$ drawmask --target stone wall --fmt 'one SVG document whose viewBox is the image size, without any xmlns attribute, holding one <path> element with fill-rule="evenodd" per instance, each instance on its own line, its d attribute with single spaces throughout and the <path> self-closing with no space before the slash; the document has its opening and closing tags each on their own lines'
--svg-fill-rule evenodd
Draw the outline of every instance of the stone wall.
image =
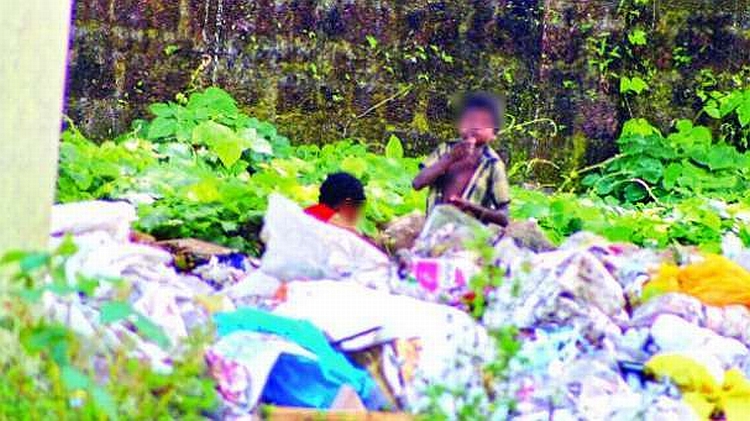
<svg viewBox="0 0 750 421">
<path fill-rule="evenodd" d="M 174 99 L 176 94 L 216 84 L 231 92 L 252 114 L 271 120 L 295 142 L 325 142 L 347 137 L 359 137 L 377 144 L 394 132 L 403 138 L 411 152 L 422 152 L 451 135 L 451 105 L 462 91 L 482 89 L 507 94 L 509 123 L 535 122 L 502 134 L 502 150 L 515 163 L 533 155 L 569 167 L 608 156 L 615 150 L 614 140 L 625 118 L 644 115 L 665 127 L 676 117 L 694 117 L 700 106 L 695 90 L 709 82 L 724 88 L 748 82 L 750 14 L 746 1 L 554 0 L 77 0 L 69 72 L 67 113 L 90 137 L 105 138 L 127 130 L 132 119 L 146 116 L 148 103 Z M 651 87 L 637 96 L 619 94 L 619 76 L 641 74 Z M 627 37 L 637 28 L 647 33 L 646 45 L 634 45 Z M 557 132 L 545 119 L 555 120 Z"/>
</svg>

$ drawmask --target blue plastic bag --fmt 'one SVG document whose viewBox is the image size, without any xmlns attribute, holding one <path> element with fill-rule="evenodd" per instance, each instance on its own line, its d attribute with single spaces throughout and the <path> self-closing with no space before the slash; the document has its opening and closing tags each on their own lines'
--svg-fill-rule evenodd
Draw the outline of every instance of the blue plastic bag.
<svg viewBox="0 0 750 421">
<path fill-rule="evenodd" d="M 317 356 L 317 361 L 302 356 L 282 354 L 272 370 L 263 393 L 263 400 L 272 404 L 291 406 L 321 408 L 329 408 L 343 384 L 351 386 L 365 403 L 376 401 L 377 388 L 369 373 L 356 367 L 341 353 L 332 348 L 324 334 L 310 322 L 283 317 L 266 312 L 249 308 L 242 308 L 230 313 L 219 313 L 214 316 L 219 336 L 224 336 L 239 330 L 253 331 L 277 335 L 304 348 Z"/>
</svg>

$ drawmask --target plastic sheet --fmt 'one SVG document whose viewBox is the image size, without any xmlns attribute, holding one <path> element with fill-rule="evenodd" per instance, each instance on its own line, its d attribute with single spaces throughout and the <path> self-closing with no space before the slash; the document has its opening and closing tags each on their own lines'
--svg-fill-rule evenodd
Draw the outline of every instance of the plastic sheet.
<svg viewBox="0 0 750 421">
<path fill-rule="evenodd" d="M 269 199 L 268 210 L 266 214 L 262 236 L 267 247 L 261 262 L 261 269 L 268 275 L 287 281 L 296 280 L 339 279 L 347 277 L 354 273 L 372 271 L 381 271 L 387 276 L 390 261 L 382 252 L 349 231 L 323 223 L 305 214 L 295 203 L 279 195 L 272 195 Z"/>
<path fill-rule="evenodd" d="M 284 403 L 321 408 L 329 407 L 342 385 L 351 385 L 363 400 L 367 399 L 373 392 L 376 387 L 368 373 L 352 365 L 345 356 L 332 348 L 324 334 L 309 321 L 288 318 L 248 308 L 243 308 L 231 313 L 220 313 L 214 317 L 219 335 L 224 336 L 237 331 L 247 331 L 273 334 L 300 346 L 313 354 L 315 359 L 287 358 L 279 369 L 287 381 L 274 381 L 272 395 L 275 402 L 280 403 L 286 399 L 290 400 Z M 295 371 L 305 372 L 307 376 L 293 381 L 291 377 Z M 306 386 L 302 390 L 294 390 Z"/>
<path fill-rule="evenodd" d="M 750 272 L 727 258 L 719 255 L 710 254 L 705 256 L 705 260 L 681 267 L 669 264 L 662 265 L 654 279 L 647 285 L 643 296 L 647 298 L 666 292 L 682 292 L 696 297 L 706 304 L 720 306 L 735 304 L 750 305 Z"/>
<path fill-rule="evenodd" d="M 722 412 L 727 421 L 742 421 L 750 419 L 750 381 L 739 371 L 734 369 L 727 371 L 720 380 L 703 365 L 692 358 L 677 354 L 662 354 L 654 357 L 646 363 L 646 368 L 657 376 L 667 378 L 677 384 L 684 393 L 683 398 L 703 420 L 708 420 L 715 412 Z"/>
</svg>

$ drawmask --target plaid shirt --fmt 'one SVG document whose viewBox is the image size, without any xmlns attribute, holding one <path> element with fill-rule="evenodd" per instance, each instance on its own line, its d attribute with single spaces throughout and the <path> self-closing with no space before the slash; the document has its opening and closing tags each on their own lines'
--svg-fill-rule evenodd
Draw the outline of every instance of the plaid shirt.
<svg viewBox="0 0 750 421">
<path fill-rule="evenodd" d="M 480 206 L 493 210 L 498 210 L 510 203 L 508 182 L 504 163 L 498 154 L 488 145 L 484 145 L 479 164 L 474 174 L 465 189 L 462 198 Z M 442 176 L 430 189 L 427 201 L 427 212 L 428 216 L 436 205 L 444 203 L 443 190 L 443 181 Z M 421 166 L 422 168 L 432 166 L 450 151 L 459 141 L 452 141 L 441 145 L 430 155 L 426 159 Z"/>
</svg>

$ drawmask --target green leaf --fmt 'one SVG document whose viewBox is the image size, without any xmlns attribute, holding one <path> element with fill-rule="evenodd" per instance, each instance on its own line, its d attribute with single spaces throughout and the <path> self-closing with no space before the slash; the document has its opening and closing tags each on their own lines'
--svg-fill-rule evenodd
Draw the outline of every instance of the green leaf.
<svg viewBox="0 0 750 421">
<path fill-rule="evenodd" d="M 67 234 L 63 239 L 63 240 L 55 252 L 55 254 L 62 256 L 68 257 L 74 255 L 78 249 L 73 239 L 72 235 Z"/>
<path fill-rule="evenodd" d="M 25 272 L 29 272 L 36 269 L 40 268 L 46 265 L 50 260 L 50 254 L 45 252 L 32 252 L 27 254 L 21 259 L 19 263 L 21 271 Z"/>
<path fill-rule="evenodd" d="M 377 40 L 374 36 L 370 35 L 367 35 L 366 37 L 366 41 L 367 41 L 369 46 L 371 49 L 375 49 L 378 45 L 378 41 Z"/>
<path fill-rule="evenodd" d="M 146 135 L 148 139 L 154 140 L 169 137 L 174 135 L 178 127 L 177 123 L 174 119 L 165 117 L 158 117 L 149 124 L 148 130 Z"/>
<path fill-rule="evenodd" d="M 66 388 L 72 391 L 76 390 L 87 389 L 91 383 L 91 381 L 88 376 L 87 376 L 75 367 L 68 365 L 64 365 L 61 370 L 61 375 L 62 381 Z"/>
<path fill-rule="evenodd" d="M 639 94 L 648 88 L 648 84 L 641 78 L 637 76 L 630 78 L 623 76 L 620 80 L 620 92 L 625 93 L 634 92 L 635 94 Z"/>
<path fill-rule="evenodd" d="M 201 203 L 208 203 L 220 201 L 222 198 L 221 194 L 218 189 L 218 183 L 217 179 L 207 177 L 197 183 L 193 184 L 186 189 L 186 197 L 191 200 Z"/>
<path fill-rule="evenodd" d="M 657 183 L 661 179 L 664 168 L 662 164 L 658 159 L 650 158 L 643 158 L 635 162 L 637 163 L 634 169 L 636 176 L 652 184 Z"/>
<path fill-rule="evenodd" d="M 670 190 L 674 188 L 677 182 L 678 178 L 682 175 L 683 165 L 678 163 L 671 163 L 664 171 L 663 186 L 666 190 Z"/>
<path fill-rule="evenodd" d="M 364 175 L 367 168 L 367 162 L 363 158 L 352 156 L 347 156 L 341 163 L 341 169 L 352 174 L 360 179 Z"/>
<path fill-rule="evenodd" d="M 159 346 L 162 348 L 166 348 L 169 346 L 170 342 L 168 338 L 165 334 L 162 328 L 152 322 L 144 316 L 136 313 L 137 315 L 134 324 L 140 333 L 141 333 L 148 339 L 155 342 Z"/>
<path fill-rule="evenodd" d="M 747 126 L 750 121 L 750 98 L 748 98 L 736 109 L 737 113 L 738 119 L 743 128 L 744 127 Z"/>
<path fill-rule="evenodd" d="M 634 135 L 648 136 L 654 134 L 660 135 L 659 129 L 650 124 L 648 120 L 641 118 L 627 120 L 623 126 L 623 127 L 621 136 Z"/>
<path fill-rule="evenodd" d="M 13 250 L 5 253 L 0 260 L 0 265 L 4 265 L 6 264 L 19 262 L 22 259 L 28 254 L 28 252 L 17 250 Z"/>
<path fill-rule="evenodd" d="M 720 119 L 721 115 L 720 111 L 717 107 L 714 101 L 714 105 L 710 105 L 710 104 L 704 107 L 704 111 L 711 117 L 715 119 Z"/>
<path fill-rule="evenodd" d="M 169 104 L 165 103 L 155 103 L 149 106 L 149 111 L 153 114 L 158 117 L 171 117 L 175 115 L 174 110 Z"/>
<path fill-rule="evenodd" d="M 187 104 L 187 108 L 194 111 L 198 120 L 203 120 L 207 118 L 212 118 L 220 116 L 235 116 L 238 112 L 235 100 L 225 91 L 216 87 L 210 87 L 204 91 L 191 94 Z"/>
<path fill-rule="evenodd" d="M 240 136 L 247 141 L 247 144 L 252 151 L 258 153 L 268 155 L 273 155 L 273 150 L 272 146 L 269 141 L 265 139 L 259 135 L 256 129 L 252 128 L 247 128 L 240 131 Z"/>
<path fill-rule="evenodd" d="M 611 193 L 614 189 L 616 182 L 613 178 L 602 178 L 595 184 L 596 188 L 596 193 L 601 196 L 605 196 Z"/>
<path fill-rule="evenodd" d="M 244 150 L 248 149 L 249 142 L 235 133 L 232 129 L 221 124 L 211 121 L 207 121 L 197 125 L 193 131 L 193 143 L 205 145 L 216 154 L 226 168 L 230 167 L 239 160 Z"/>
<path fill-rule="evenodd" d="M 68 355 L 70 335 L 69 331 L 65 328 L 61 326 L 51 325 L 39 325 L 32 327 L 26 328 L 21 331 L 20 340 L 27 352 L 36 353 L 43 351 L 49 352 L 55 362 L 62 365 L 68 363 Z"/>
<path fill-rule="evenodd" d="M 644 187 L 636 183 L 630 182 L 625 186 L 624 191 L 624 196 L 627 201 L 631 203 L 635 203 L 640 201 L 647 197 L 647 193 Z"/>
<path fill-rule="evenodd" d="M 629 42 L 633 45 L 637 45 L 641 46 L 647 44 L 646 32 L 640 29 L 636 29 L 628 35 Z"/>
<path fill-rule="evenodd" d="M 404 154 L 403 146 L 401 141 L 396 135 L 391 135 L 385 149 L 385 154 L 387 158 L 396 159 L 402 159 Z"/>
<path fill-rule="evenodd" d="M 733 147 L 728 145 L 715 145 L 708 149 L 706 154 L 703 160 L 699 160 L 699 162 L 707 166 L 712 170 L 717 170 L 728 169 L 736 167 L 742 158 L 741 154 Z"/>
<path fill-rule="evenodd" d="M 132 307 L 128 302 L 111 301 L 101 305 L 100 322 L 104 324 L 110 324 L 125 319 L 135 312 Z"/>
</svg>

